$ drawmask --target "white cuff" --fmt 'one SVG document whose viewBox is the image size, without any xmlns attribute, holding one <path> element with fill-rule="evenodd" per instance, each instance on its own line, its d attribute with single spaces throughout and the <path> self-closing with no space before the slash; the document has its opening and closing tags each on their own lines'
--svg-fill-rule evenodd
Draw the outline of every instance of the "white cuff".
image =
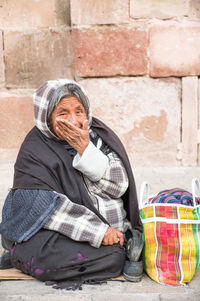
<svg viewBox="0 0 200 301">
<path fill-rule="evenodd" d="M 87 147 L 81 156 L 77 153 L 73 160 L 73 167 L 81 172 L 88 177 L 91 181 L 95 182 L 100 180 L 105 172 L 108 166 L 109 162 L 108 157 L 90 141 Z"/>
<path fill-rule="evenodd" d="M 99 248 L 101 245 L 105 234 L 109 226 L 110 225 L 104 224 L 102 223 L 98 228 L 98 229 L 95 234 L 96 234 L 95 237 L 94 241 L 89 243 L 91 244 L 90 245 L 96 248 Z"/>
</svg>

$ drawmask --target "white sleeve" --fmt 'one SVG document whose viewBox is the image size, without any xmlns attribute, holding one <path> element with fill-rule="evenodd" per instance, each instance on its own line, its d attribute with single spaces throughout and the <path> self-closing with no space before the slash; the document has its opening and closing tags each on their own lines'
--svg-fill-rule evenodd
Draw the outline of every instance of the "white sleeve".
<svg viewBox="0 0 200 301">
<path fill-rule="evenodd" d="M 109 160 L 107 156 L 103 154 L 103 152 L 99 149 L 90 141 L 87 147 L 81 156 L 77 153 L 73 160 L 73 167 L 81 172 L 86 176 L 92 181 L 95 182 L 100 180 L 104 174 L 108 166 L 109 162 Z"/>
</svg>

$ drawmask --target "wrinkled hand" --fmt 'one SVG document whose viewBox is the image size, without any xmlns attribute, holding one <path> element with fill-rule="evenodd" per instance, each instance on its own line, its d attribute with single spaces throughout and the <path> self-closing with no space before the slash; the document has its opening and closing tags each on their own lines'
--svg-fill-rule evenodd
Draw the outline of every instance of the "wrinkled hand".
<svg viewBox="0 0 200 301">
<path fill-rule="evenodd" d="M 123 246 L 124 240 L 123 234 L 119 231 L 112 227 L 109 227 L 106 232 L 103 239 L 102 244 L 105 245 L 109 245 L 118 244 L 116 243 L 120 242 L 120 245 Z"/>
<path fill-rule="evenodd" d="M 89 120 L 84 120 L 82 128 L 80 128 L 76 126 L 64 119 L 57 118 L 56 121 L 56 128 L 58 135 L 59 138 L 67 142 L 75 149 L 76 149 L 80 156 L 81 156 L 88 145 L 90 140 L 89 138 L 88 121 Z"/>
</svg>

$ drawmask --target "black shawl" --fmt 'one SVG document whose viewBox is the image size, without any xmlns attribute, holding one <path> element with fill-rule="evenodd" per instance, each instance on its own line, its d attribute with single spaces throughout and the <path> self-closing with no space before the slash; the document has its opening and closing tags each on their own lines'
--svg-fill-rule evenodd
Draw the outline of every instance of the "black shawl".
<svg viewBox="0 0 200 301">
<path fill-rule="evenodd" d="M 83 180 L 82 174 L 72 167 L 72 158 L 68 153 L 61 142 L 48 138 L 35 127 L 34 127 L 27 136 L 24 141 L 19 152 L 15 166 L 13 189 L 39 189 L 55 191 L 64 194 L 73 202 L 85 206 L 99 216 L 103 222 L 107 222 L 96 209 L 93 205 Z M 126 192 L 122 197 L 124 204 L 124 209 L 126 210 L 128 219 L 131 223 L 133 228 L 142 231 L 142 224 L 139 215 L 138 203 L 135 184 L 129 160 L 125 150 L 119 139 L 113 131 L 107 127 L 104 123 L 93 117 L 91 127 L 114 152 L 116 152 L 122 161 L 126 169 L 129 181 L 129 186 Z"/>
</svg>

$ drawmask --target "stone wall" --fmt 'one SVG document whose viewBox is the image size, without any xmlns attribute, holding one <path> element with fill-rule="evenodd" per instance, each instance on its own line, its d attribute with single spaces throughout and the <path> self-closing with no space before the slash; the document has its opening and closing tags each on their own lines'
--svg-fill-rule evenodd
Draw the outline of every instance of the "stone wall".
<svg viewBox="0 0 200 301">
<path fill-rule="evenodd" d="M 54 0 L 0 0 L 0 163 L 5 164 L 14 162 L 20 145 L 26 134 L 33 125 L 33 116 L 32 95 L 35 89 L 47 80 L 66 77 L 75 79 L 84 86 L 90 97 L 93 109 L 93 115 L 103 120 L 118 133 L 128 152 L 132 165 L 143 172 L 140 176 L 144 179 L 146 174 L 153 181 L 151 176 L 143 168 L 148 168 L 157 172 L 169 168 L 167 179 L 171 181 L 171 170 L 182 170 L 183 177 L 190 167 L 191 178 L 200 168 L 200 32 L 200 0 Z"/>
</svg>

